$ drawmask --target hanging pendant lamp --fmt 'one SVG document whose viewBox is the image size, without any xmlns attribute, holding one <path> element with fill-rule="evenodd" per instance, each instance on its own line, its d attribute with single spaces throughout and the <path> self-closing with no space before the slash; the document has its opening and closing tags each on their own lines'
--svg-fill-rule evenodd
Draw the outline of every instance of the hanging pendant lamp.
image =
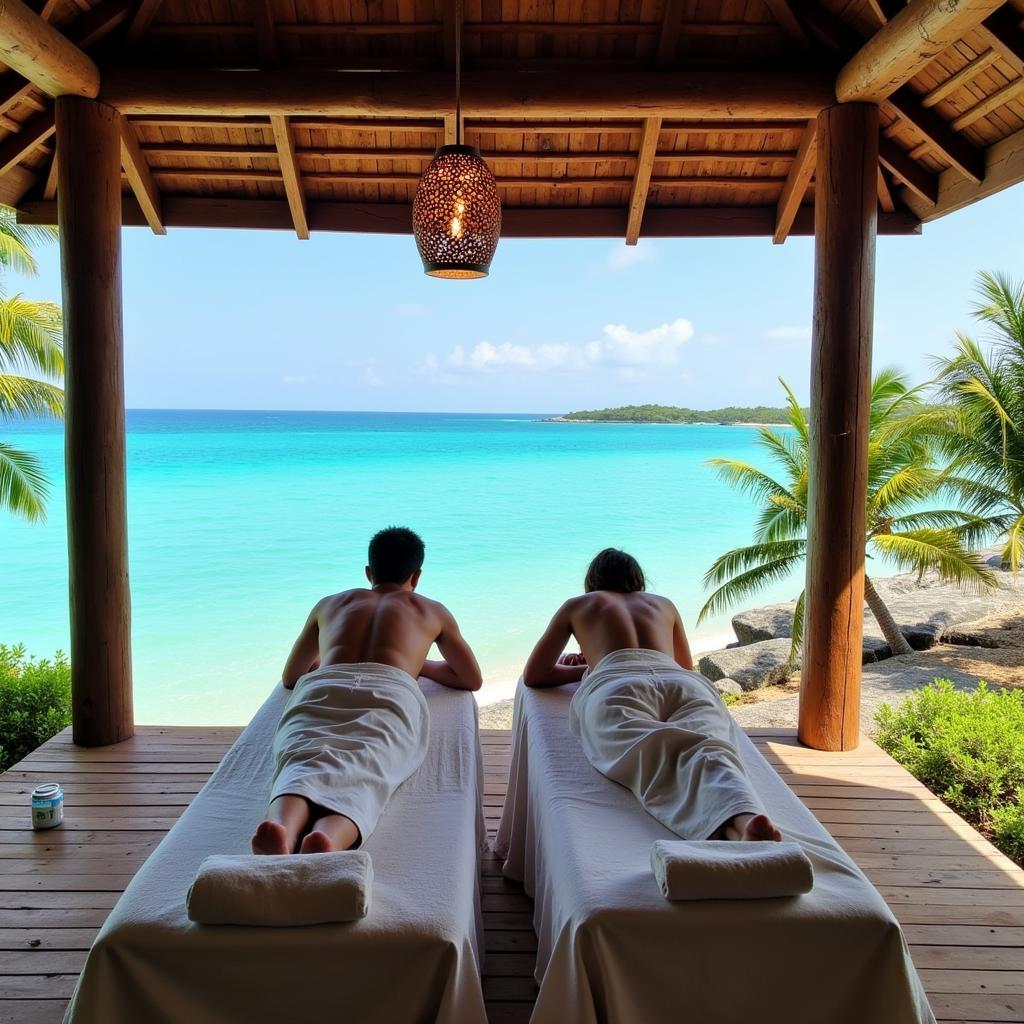
<svg viewBox="0 0 1024 1024">
<path fill-rule="evenodd" d="M 456 19 L 456 97 L 455 104 L 456 144 L 439 147 L 417 186 L 413 206 L 413 230 L 426 275 L 451 279 L 470 279 L 486 277 L 499 239 L 501 223 L 501 203 L 494 177 L 477 148 L 462 144 L 461 93 L 461 0 L 456 0 L 460 7 Z"/>
</svg>

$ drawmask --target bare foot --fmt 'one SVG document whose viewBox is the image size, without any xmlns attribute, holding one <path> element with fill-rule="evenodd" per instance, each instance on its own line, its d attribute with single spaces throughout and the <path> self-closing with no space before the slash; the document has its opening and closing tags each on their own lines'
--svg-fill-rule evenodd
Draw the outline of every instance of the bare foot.
<svg viewBox="0 0 1024 1024">
<path fill-rule="evenodd" d="M 722 834 L 726 840 L 735 841 L 770 841 L 779 842 L 783 839 L 781 832 L 765 814 L 754 815 L 742 814 L 736 816 L 722 828 Z"/>
<path fill-rule="evenodd" d="M 288 842 L 286 830 L 281 824 L 265 819 L 258 827 L 251 841 L 252 853 L 257 854 L 269 855 L 278 854 L 287 854 L 291 852 L 288 847 Z"/>
<path fill-rule="evenodd" d="M 330 839 L 325 833 L 318 831 L 314 831 L 307 834 L 302 840 L 299 851 L 302 854 L 311 854 L 332 852 L 334 848 Z"/>
</svg>

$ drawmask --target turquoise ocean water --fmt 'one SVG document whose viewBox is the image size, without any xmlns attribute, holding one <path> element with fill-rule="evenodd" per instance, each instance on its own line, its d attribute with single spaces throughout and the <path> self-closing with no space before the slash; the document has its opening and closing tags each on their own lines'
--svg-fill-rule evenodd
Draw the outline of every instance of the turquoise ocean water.
<svg viewBox="0 0 1024 1024">
<path fill-rule="evenodd" d="M 128 411 L 129 512 L 136 720 L 169 724 L 244 722 L 266 696 L 311 605 L 323 594 L 361 584 L 367 541 L 375 530 L 394 523 L 420 531 L 428 547 L 421 590 L 449 605 L 481 660 L 486 682 L 483 697 L 505 695 L 548 618 L 564 598 L 580 591 L 589 557 L 606 545 L 622 546 L 641 559 L 654 589 L 675 599 L 698 645 L 708 646 L 729 627 L 727 617 L 693 627 L 703 596 L 701 577 L 716 554 L 750 540 L 755 508 L 716 479 L 705 460 L 722 455 L 768 466 L 751 427 L 545 424 L 534 416 L 362 413 Z M 4 424 L 3 439 L 40 454 L 54 484 L 47 523 L 40 527 L 0 515 L 0 643 L 24 642 L 39 657 L 68 646 L 62 428 L 53 424 Z M 796 579 L 767 592 L 765 600 L 796 596 Z"/>
</svg>

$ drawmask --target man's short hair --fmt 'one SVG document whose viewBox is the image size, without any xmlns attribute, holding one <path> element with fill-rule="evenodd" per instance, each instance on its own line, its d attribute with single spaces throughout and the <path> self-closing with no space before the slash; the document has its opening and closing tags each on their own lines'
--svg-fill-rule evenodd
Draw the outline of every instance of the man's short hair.
<svg viewBox="0 0 1024 1024">
<path fill-rule="evenodd" d="M 589 565 L 585 580 L 585 589 L 587 593 L 602 590 L 624 593 L 644 591 L 646 584 L 644 573 L 635 558 L 622 550 L 613 548 L 606 548 L 597 554 Z"/>
<path fill-rule="evenodd" d="M 422 568 L 425 555 L 425 546 L 420 537 L 411 530 L 403 527 L 391 526 L 376 533 L 369 543 L 368 556 L 368 564 L 374 584 L 387 583 L 404 583 L 417 571 Z"/>
</svg>

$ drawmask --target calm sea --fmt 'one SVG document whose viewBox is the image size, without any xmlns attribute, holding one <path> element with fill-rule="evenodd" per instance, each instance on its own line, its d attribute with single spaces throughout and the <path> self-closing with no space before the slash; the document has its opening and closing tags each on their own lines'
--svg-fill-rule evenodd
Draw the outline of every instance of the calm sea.
<svg viewBox="0 0 1024 1024">
<path fill-rule="evenodd" d="M 129 411 L 129 507 L 136 716 L 141 723 L 241 723 L 249 717 L 276 680 L 290 645 L 313 602 L 326 593 L 361 584 L 367 539 L 383 525 L 407 525 L 422 533 L 428 549 L 421 590 L 451 607 L 480 658 L 487 683 L 482 700 L 505 695 L 549 616 L 567 596 L 579 592 L 589 557 L 606 545 L 622 546 L 640 558 L 655 589 L 672 597 L 705 648 L 728 628 L 727 617 L 693 628 L 703 597 L 701 578 L 715 555 L 749 541 L 755 513 L 750 501 L 730 491 L 704 463 L 723 455 L 768 466 L 750 427 L 546 424 L 525 415 Z M 23 643 L 38 657 L 68 646 L 62 432 L 58 424 L 4 424 L 1 437 L 40 455 L 54 483 L 48 521 L 35 527 L 0 514 L 0 643 Z M 765 600 L 795 596 L 797 581 L 768 592 Z"/>
</svg>

